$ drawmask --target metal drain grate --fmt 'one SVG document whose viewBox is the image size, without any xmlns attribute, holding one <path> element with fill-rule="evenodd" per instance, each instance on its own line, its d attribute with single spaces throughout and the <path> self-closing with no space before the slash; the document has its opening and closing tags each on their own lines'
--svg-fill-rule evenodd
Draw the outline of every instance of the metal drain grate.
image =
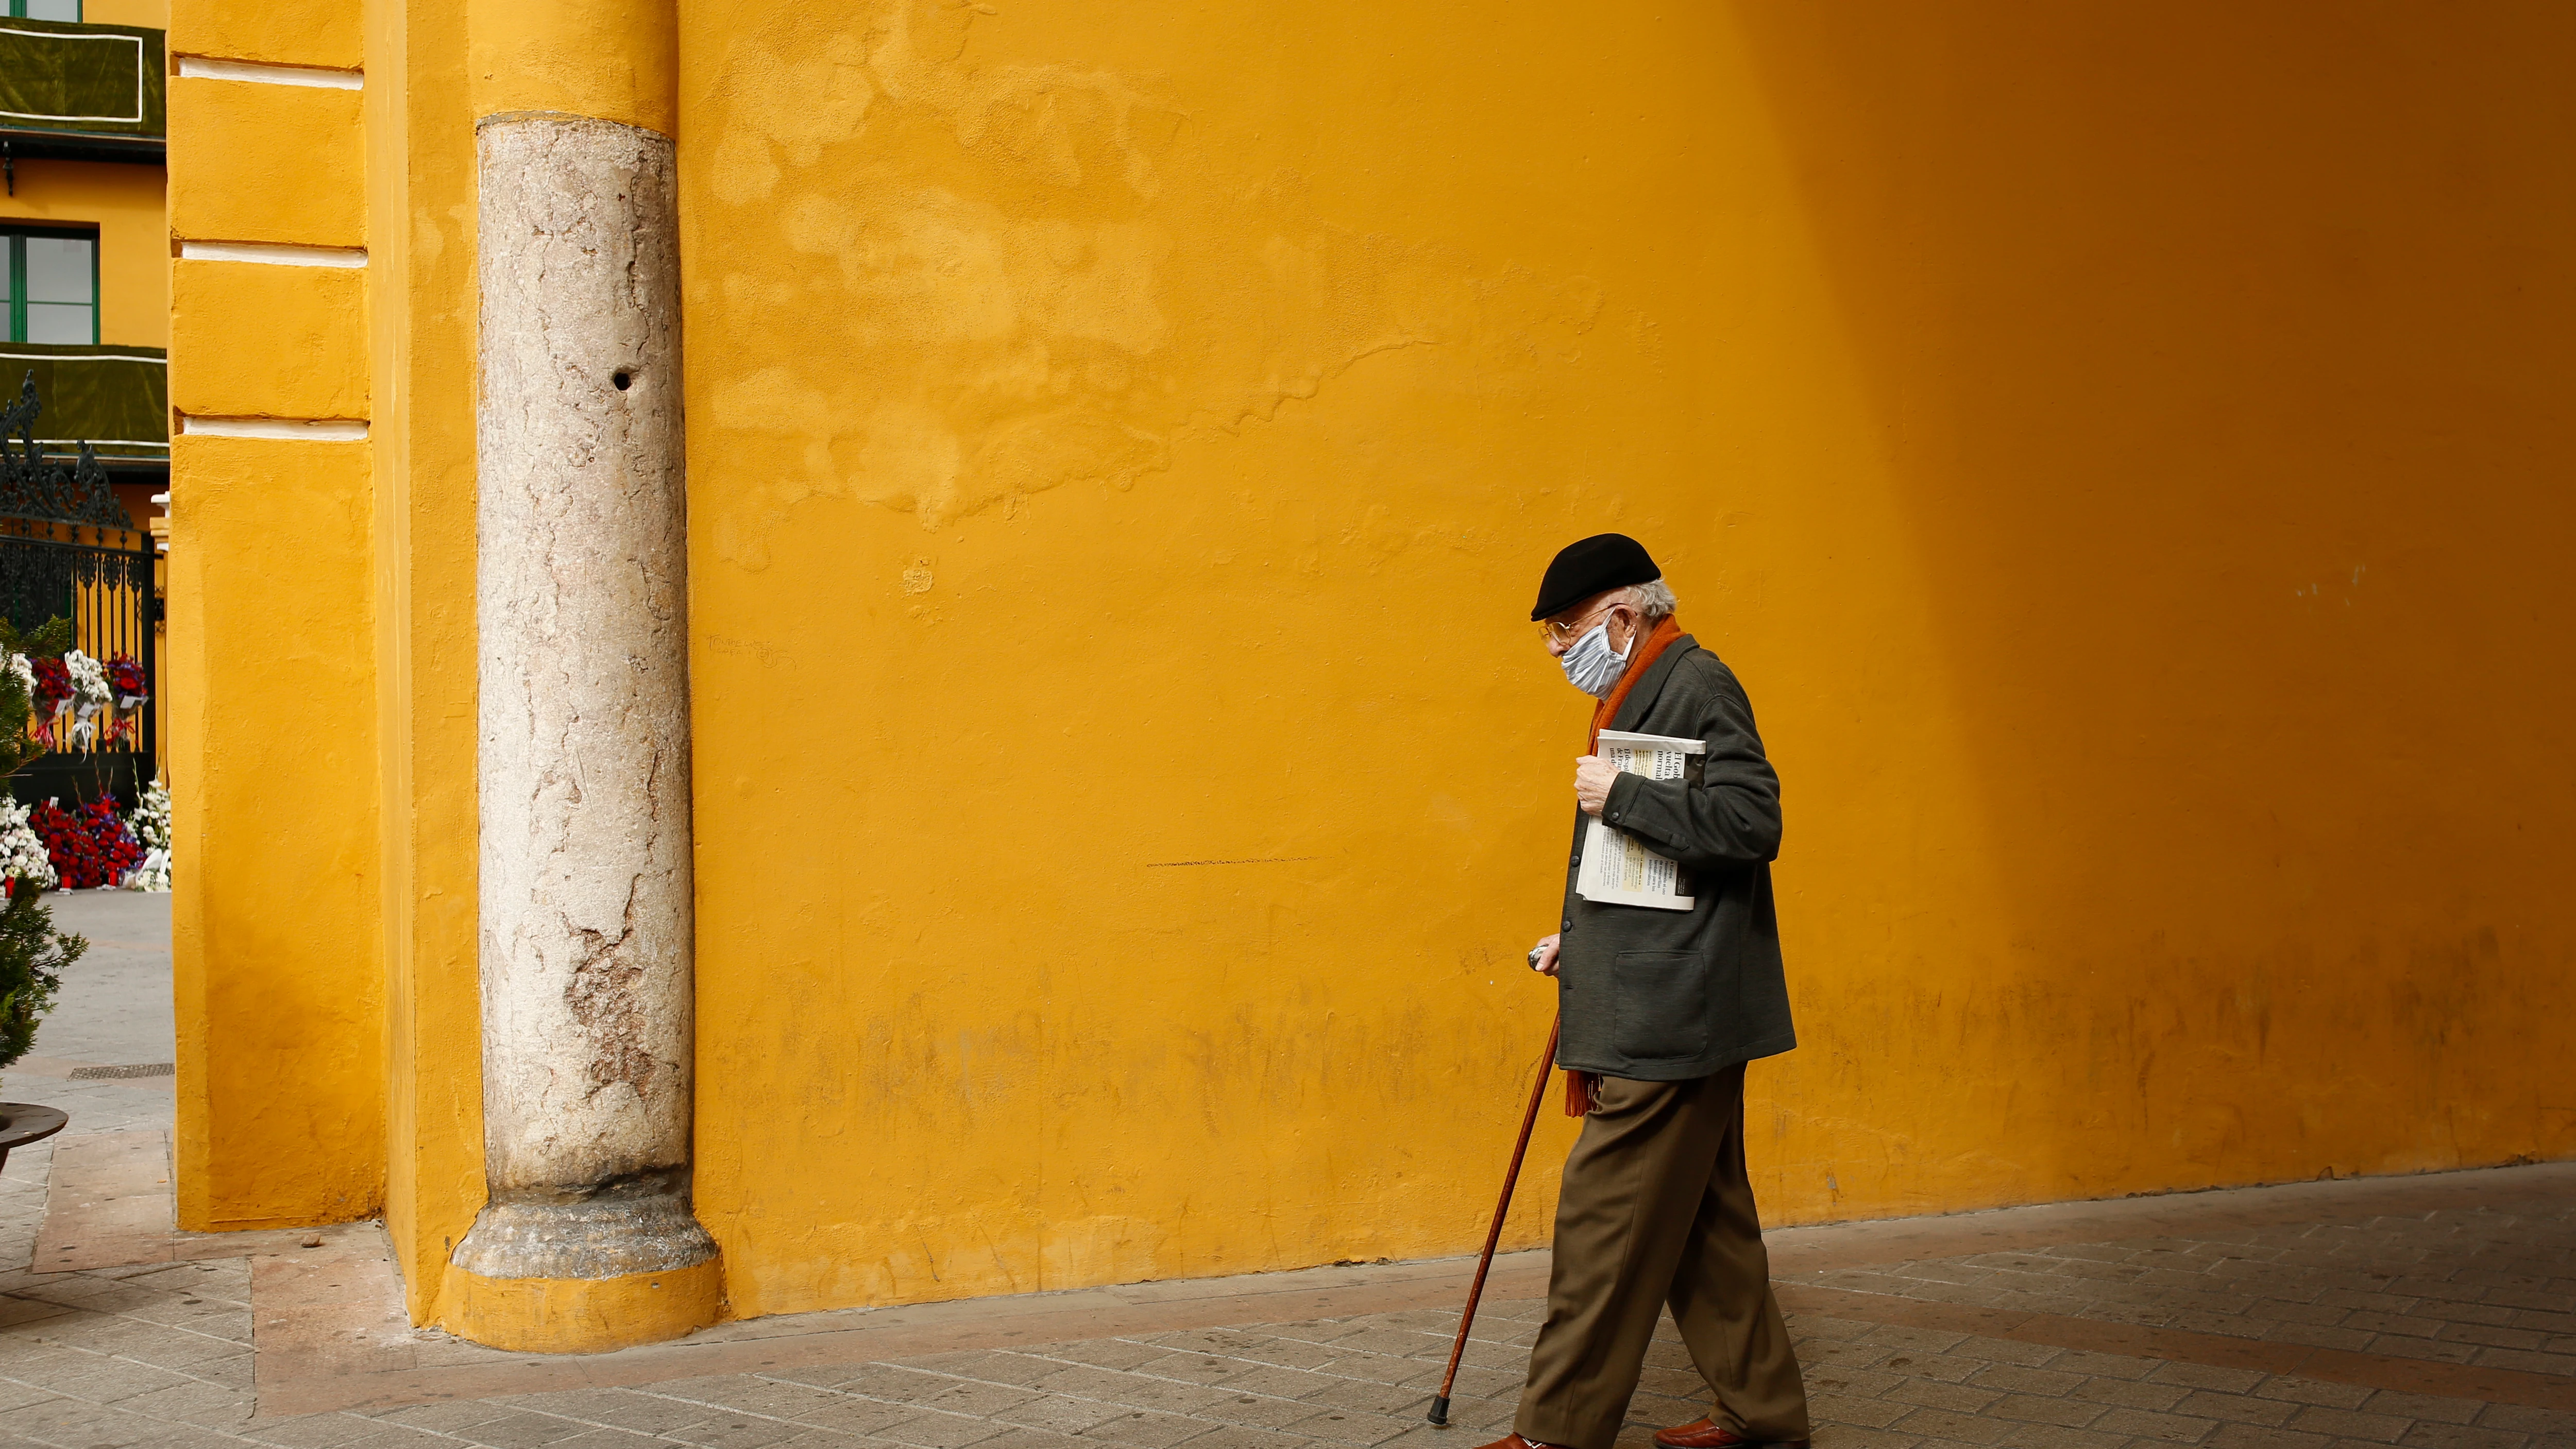
<svg viewBox="0 0 2576 1449">
<path fill-rule="evenodd" d="M 149 1078 L 175 1076 L 175 1064 L 171 1063 L 90 1066 L 77 1067 L 71 1071 L 70 1078 L 78 1080 Z"/>
</svg>

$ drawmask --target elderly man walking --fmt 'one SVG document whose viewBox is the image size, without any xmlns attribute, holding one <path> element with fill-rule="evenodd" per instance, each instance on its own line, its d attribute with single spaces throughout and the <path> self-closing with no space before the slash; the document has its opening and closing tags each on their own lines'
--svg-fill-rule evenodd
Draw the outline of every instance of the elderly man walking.
<svg viewBox="0 0 2576 1449">
<path fill-rule="evenodd" d="M 1747 697 L 1730 670 L 1677 626 L 1674 597 L 1643 545 L 1626 536 L 1606 533 L 1569 545 L 1548 566 L 1532 616 L 1570 682 L 1599 701 L 1573 783 L 1579 813 L 1559 930 L 1530 952 L 1533 967 L 1558 979 L 1562 1026 L 1557 1063 L 1569 1073 L 1568 1111 L 1585 1119 L 1562 1176 L 1547 1316 L 1534 1346 L 1513 1434 L 1487 1449 L 1612 1449 L 1662 1308 L 1669 1308 L 1715 1401 L 1707 1417 L 1654 1435 L 1665 1449 L 1805 1443 L 1810 1427 L 1800 1370 L 1774 1297 L 1743 1149 L 1742 1092 L 1746 1063 L 1794 1046 L 1769 870 L 1782 838 L 1777 776 L 1765 757 Z M 1689 873 L 1693 905 L 1684 911 L 1586 900 L 1576 890 L 1589 818 L 1627 832 Z M 1603 729 L 1702 741 L 1699 774 L 1659 780 L 1617 770 L 1592 752 Z"/>
</svg>

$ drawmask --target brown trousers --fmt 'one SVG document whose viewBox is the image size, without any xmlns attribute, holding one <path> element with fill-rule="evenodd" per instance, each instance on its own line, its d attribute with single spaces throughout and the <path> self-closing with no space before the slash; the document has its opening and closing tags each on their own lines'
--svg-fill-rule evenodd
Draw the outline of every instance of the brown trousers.
<svg viewBox="0 0 2576 1449">
<path fill-rule="evenodd" d="M 1762 1441 L 1807 1439 L 1810 1425 L 1800 1369 L 1769 1282 L 1767 1256 L 1745 1164 L 1742 1125 L 1742 1064 L 1705 1078 L 1668 1083 L 1606 1078 L 1565 1167 L 1556 1222 L 1548 1313 L 1536 1341 L 1514 1427 L 1525 1440 L 1577 1449 L 1612 1449 L 1663 1307 L 1668 1303 L 1695 1365 L 1717 1397 L 1710 1418 L 1739 1434 Z"/>
</svg>

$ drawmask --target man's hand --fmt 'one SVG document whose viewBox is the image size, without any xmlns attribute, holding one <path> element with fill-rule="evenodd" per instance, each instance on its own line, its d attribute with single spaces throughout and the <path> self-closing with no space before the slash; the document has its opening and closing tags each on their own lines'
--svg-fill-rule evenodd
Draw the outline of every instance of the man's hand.
<svg viewBox="0 0 2576 1449">
<path fill-rule="evenodd" d="M 1578 758 L 1574 784 L 1578 805 L 1583 813 L 1597 818 L 1603 813 L 1611 786 L 1621 771 L 1596 755 Z"/>
<path fill-rule="evenodd" d="M 1531 954 L 1531 967 L 1540 974 L 1547 976 L 1557 975 L 1560 935 L 1550 934 L 1539 941 Z"/>
</svg>

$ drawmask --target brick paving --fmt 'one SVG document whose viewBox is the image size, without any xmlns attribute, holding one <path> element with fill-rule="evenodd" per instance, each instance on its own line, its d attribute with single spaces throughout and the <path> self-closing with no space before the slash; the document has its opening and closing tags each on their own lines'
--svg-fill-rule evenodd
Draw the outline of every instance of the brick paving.
<svg viewBox="0 0 2576 1449">
<path fill-rule="evenodd" d="M 2481 1198 L 2478 1176 L 2499 1184 L 2495 1204 L 2369 1212 L 2369 1183 L 2312 1221 L 2250 1222 L 2234 1192 L 2155 1200 L 2209 1226 L 2127 1238 L 2023 1228 L 2010 1250 L 1813 1266 L 1786 1252 L 1782 1278 L 1825 1449 L 2137 1449 L 2180 1444 L 2222 1449 L 2576 1449 L 2576 1196 L 2569 1179 L 2459 1174 L 2451 1198 Z M 1542 1304 L 1524 1291 L 1489 1299 L 1445 1431 L 1422 1422 L 1456 1321 L 1446 1305 L 1288 1322 L 1115 1334 L 1059 1342 L 294 1415 L 264 1414 L 254 1384 L 253 1260 L 245 1256 L 44 1273 L 30 1265 L 52 1154 L 17 1154 L 0 1182 L 0 1446 L 341 1446 L 847 1446 L 851 1449 L 1326 1449 L 1397 1444 L 1469 1449 L 1505 1431 Z M 168 1084 L 11 1075 L 11 1096 L 59 1101 L 76 1092 L 76 1132 L 167 1126 Z M 1707 1395 L 1668 1324 L 1652 1353 L 1620 1449 L 1645 1449 L 1652 1428 L 1703 1413 Z M 137 1053 L 134 1035 L 99 1025 L 112 1003 L 73 1002 L 52 1061 Z M 2323 1378 L 2222 1362 L 2233 1343 L 2250 1355 L 2309 1349 Z M 2408 1372 L 2502 1387 L 2487 1396 L 2410 1390 Z M 2087 1341 L 2141 1331 L 2162 1334 L 2153 1353 L 2104 1352 Z M 1906 1320 L 1965 1310 L 1995 1326 L 1967 1333 Z M 1865 1247 L 1871 1229 L 1833 1229 Z"/>
</svg>

